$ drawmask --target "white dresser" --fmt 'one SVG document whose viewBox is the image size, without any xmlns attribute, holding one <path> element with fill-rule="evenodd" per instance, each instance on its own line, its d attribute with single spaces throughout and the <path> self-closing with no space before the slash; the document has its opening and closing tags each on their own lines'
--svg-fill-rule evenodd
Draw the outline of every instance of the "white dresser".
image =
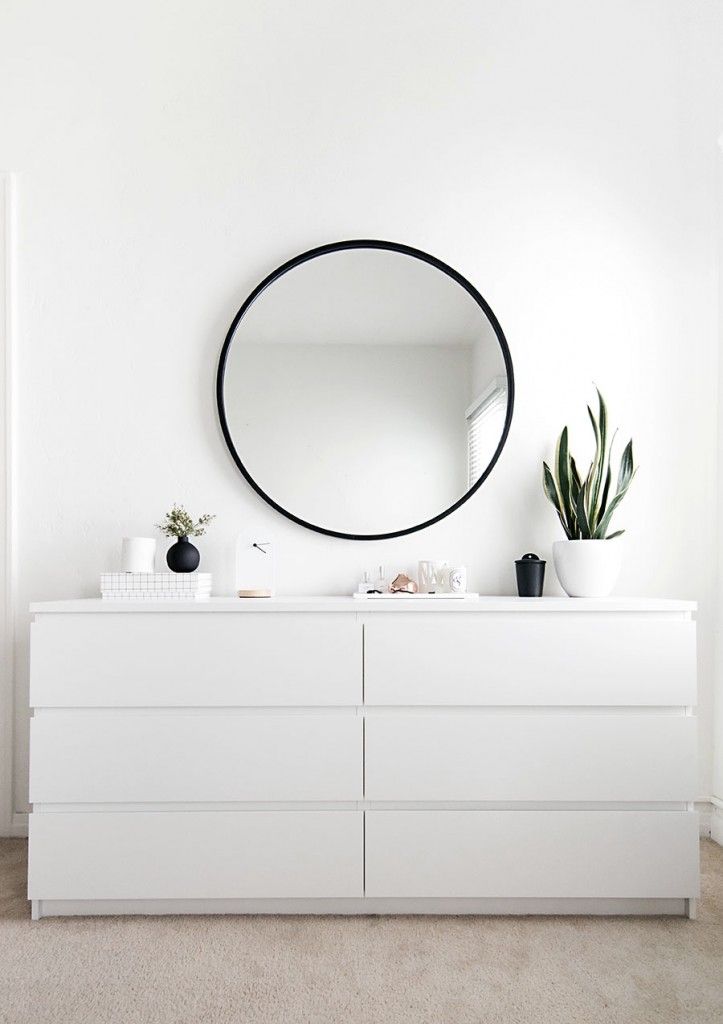
<svg viewBox="0 0 723 1024">
<path fill-rule="evenodd" d="M 677 601 L 486 598 L 460 602 L 357 602 L 347 597 L 250 601 L 218 599 L 198 604 L 117 604 L 92 600 L 43 603 L 32 607 L 30 823 L 29 895 L 35 917 L 62 914 L 195 912 L 370 913 L 694 913 L 699 882 L 697 817 L 693 809 L 696 783 L 696 647 L 693 603 Z"/>
</svg>

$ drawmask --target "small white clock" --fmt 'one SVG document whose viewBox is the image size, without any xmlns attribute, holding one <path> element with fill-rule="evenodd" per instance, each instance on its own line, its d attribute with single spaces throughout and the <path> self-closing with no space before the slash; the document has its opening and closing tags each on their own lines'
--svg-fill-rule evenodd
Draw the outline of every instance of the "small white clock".
<svg viewBox="0 0 723 1024">
<path fill-rule="evenodd" d="M 256 530 L 239 534 L 236 545 L 236 566 L 235 579 L 237 595 L 241 598 L 257 598 L 272 597 L 274 593 L 274 543 L 268 532 Z"/>
</svg>

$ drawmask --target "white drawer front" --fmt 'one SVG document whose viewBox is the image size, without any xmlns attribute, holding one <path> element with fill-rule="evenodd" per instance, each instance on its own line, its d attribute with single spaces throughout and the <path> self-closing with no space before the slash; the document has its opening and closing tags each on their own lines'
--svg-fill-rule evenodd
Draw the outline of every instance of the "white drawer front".
<svg viewBox="0 0 723 1024">
<path fill-rule="evenodd" d="M 213 812 L 65 813 L 32 814 L 30 818 L 29 899 L 176 899 L 358 897 L 363 895 L 363 813 L 352 811 L 273 811 Z"/>
<path fill-rule="evenodd" d="M 365 702 L 374 705 L 693 705 L 696 701 L 695 623 L 689 621 L 634 615 L 576 614 L 513 615 L 439 615 L 431 614 L 369 616 L 365 628 Z"/>
<path fill-rule="evenodd" d="M 369 716 L 366 723 L 366 798 L 373 800 L 418 801 L 692 801 L 696 791 L 696 721 L 694 717 L 632 714 L 628 716 L 552 714 L 431 713 L 407 715 L 380 712 Z"/>
<path fill-rule="evenodd" d="M 694 812 L 602 811 L 373 811 L 366 814 L 366 896 L 377 897 L 695 898 L 698 894 L 698 819 Z"/>
<path fill-rule="evenodd" d="M 341 800 L 357 800 L 362 798 L 362 720 L 352 714 L 334 713 L 265 714 L 182 712 L 111 712 L 45 711 L 31 721 L 30 799 L 35 803 Z"/>
<path fill-rule="evenodd" d="M 30 705 L 51 707 L 90 706 L 256 706 L 353 705 L 361 702 L 362 670 L 361 626 L 349 615 L 288 613 L 249 615 L 197 613 L 110 614 L 61 614 L 42 616 L 32 625 Z"/>
</svg>

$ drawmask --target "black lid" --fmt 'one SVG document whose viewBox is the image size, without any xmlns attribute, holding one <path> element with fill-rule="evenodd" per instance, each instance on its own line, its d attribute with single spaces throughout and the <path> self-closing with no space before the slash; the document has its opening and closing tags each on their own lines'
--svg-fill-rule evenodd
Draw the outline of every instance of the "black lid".
<svg viewBox="0 0 723 1024">
<path fill-rule="evenodd" d="M 515 560 L 517 564 L 535 561 L 536 562 L 541 562 L 545 565 L 544 560 L 540 559 L 538 555 L 534 553 L 527 553 L 520 559 Z"/>
</svg>

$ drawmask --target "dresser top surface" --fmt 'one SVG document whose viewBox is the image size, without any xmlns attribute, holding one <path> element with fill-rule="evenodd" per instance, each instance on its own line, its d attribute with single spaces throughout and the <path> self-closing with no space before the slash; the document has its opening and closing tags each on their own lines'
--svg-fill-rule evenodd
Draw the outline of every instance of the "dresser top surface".
<svg viewBox="0 0 723 1024">
<path fill-rule="evenodd" d="M 416 613 L 464 614 L 497 613 L 569 613 L 602 612 L 693 613 L 698 606 L 695 601 L 654 598 L 615 597 L 599 599 L 556 597 L 524 598 L 509 596 L 483 596 L 461 600 L 410 600 L 402 597 L 389 600 L 361 600 L 346 596 L 291 596 L 242 600 L 235 597 L 217 597 L 202 601 L 103 600 L 99 598 L 60 600 L 30 603 L 31 613 L 87 613 L 116 614 L 139 613 L 204 614 L 215 613 L 342 612 L 363 614 Z"/>
</svg>

